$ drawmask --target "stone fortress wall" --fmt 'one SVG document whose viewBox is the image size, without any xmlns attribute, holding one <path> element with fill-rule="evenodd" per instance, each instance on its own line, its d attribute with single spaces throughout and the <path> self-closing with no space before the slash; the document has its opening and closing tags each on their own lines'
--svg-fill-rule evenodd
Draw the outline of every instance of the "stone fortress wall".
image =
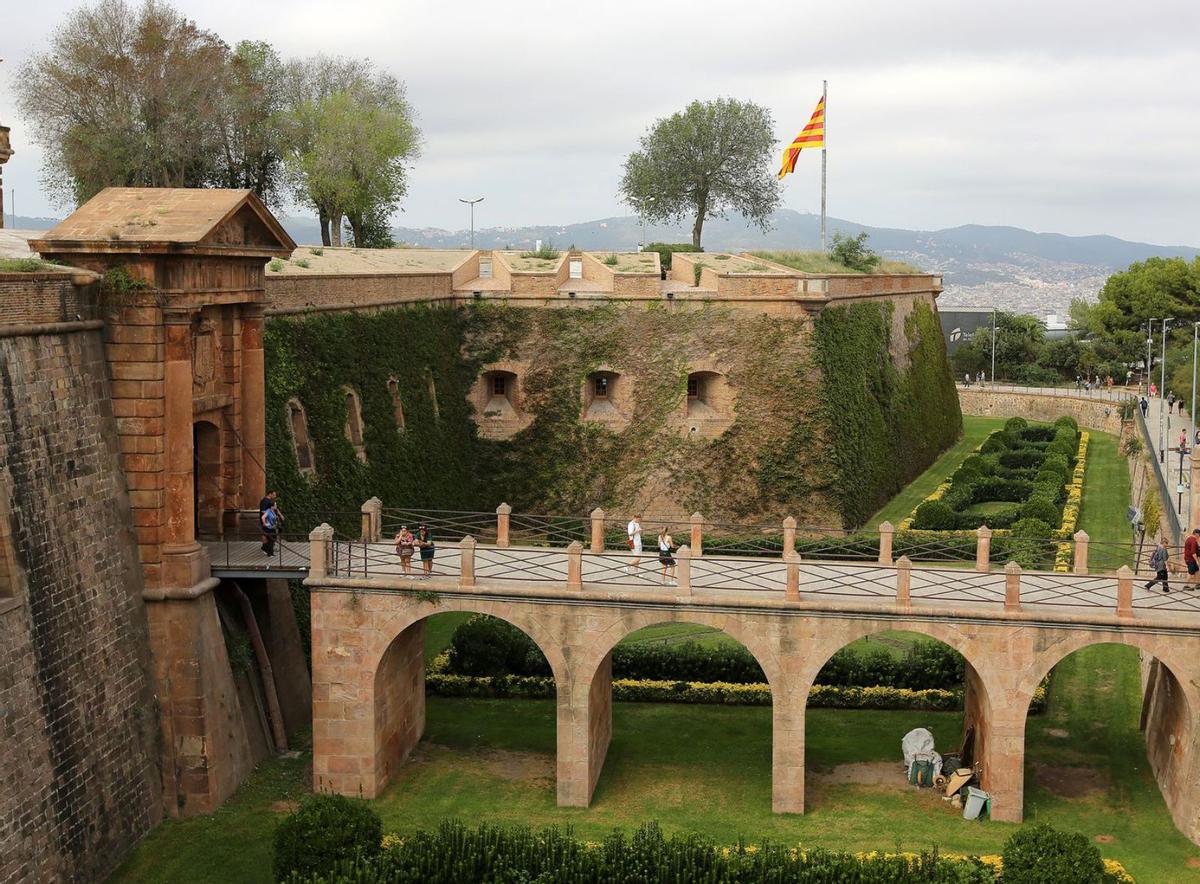
<svg viewBox="0 0 1200 884">
<path fill-rule="evenodd" d="M 100 323 L 90 318 L 95 295 L 90 274 L 0 274 L 0 784 L 0 882 L 102 879 L 162 817 L 162 789 L 157 762 L 159 740 L 142 578 L 125 479 L 118 462 L 118 441 Z"/>
</svg>

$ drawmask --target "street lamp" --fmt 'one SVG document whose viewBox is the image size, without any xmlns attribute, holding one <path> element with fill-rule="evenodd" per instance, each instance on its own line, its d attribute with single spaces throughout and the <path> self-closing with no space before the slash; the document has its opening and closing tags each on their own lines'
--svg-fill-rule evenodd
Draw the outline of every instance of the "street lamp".
<svg viewBox="0 0 1200 884">
<path fill-rule="evenodd" d="M 633 200 L 639 205 L 639 213 L 641 217 L 642 229 L 641 245 L 643 249 L 646 244 L 646 214 L 645 209 L 647 203 L 651 203 L 655 201 L 655 197 L 651 196 Z"/>
<path fill-rule="evenodd" d="M 991 373 L 990 378 L 993 385 L 996 383 L 996 331 L 997 311 L 995 306 L 993 306 L 992 316 L 991 355 Z"/>
<path fill-rule="evenodd" d="M 1200 322 L 1193 322 L 1193 367 L 1191 404 L 1189 412 L 1189 434 L 1187 442 L 1190 457 L 1194 457 L 1196 438 L 1196 411 L 1197 359 L 1198 351 Z M 1189 500 L 1189 512 L 1187 521 L 1193 529 L 1197 526 L 1194 523 L 1194 489 L 1190 480 L 1194 470 L 1189 470 L 1188 496 Z"/>
<path fill-rule="evenodd" d="M 1160 463 L 1165 463 L 1165 431 L 1164 427 L 1165 413 L 1161 407 L 1166 393 L 1165 380 L 1165 371 L 1166 363 L 1165 358 L 1168 334 L 1168 327 L 1170 322 L 1174 321 L 1174 318 L 1163 318 L 1162 323 L 1162 353 L 1160 366 L 1159 413 L 1159 425 L 1160 432 L 1159 437 Z"/>
<path fill-rule="evenodd" d="M 459 201 L 470 206 L 470 226 L 471 232 L 470 245 L 473 250 L 475 246 L 474 241 L 474 205 L 479 202 L 483 201 L 484 197 L 481 196 L 473 199 L 463 198 L 459 198 Z"/>
<path fill-rule="evenodd" d="M 1149 318 L 1148 323 L 1147 354 L 1146 367 L 1146 395 L 1148 401 L 1151 395 L 1150 391 L 1152 363 L 1153 328 L 1154 318 Z"/>
</svg>

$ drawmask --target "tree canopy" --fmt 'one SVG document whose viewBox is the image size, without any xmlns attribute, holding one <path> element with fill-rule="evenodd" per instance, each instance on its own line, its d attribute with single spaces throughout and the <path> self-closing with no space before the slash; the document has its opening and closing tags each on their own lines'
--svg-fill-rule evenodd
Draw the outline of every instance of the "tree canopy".
<svg viewBox="0 0 1200 884">
<path fill-rule="evenodd" d="M 766 107 L 725 97 L 709 101 L 694 101 L 681 111 L 655 122 L 641 139 L 639 147 L 626 158 L 623 177 L 619 186 L 621 198 L 651 221 L 662 222 L 691 218 L 693 246 L 700 248 L 704 221 L 711 217 L 725 217 L 728 211 L 736 211 L 764 231 L 770 228 L 770 218 L 780 201 L 780 184 L 770 168 L 774 147 L 773 120 Z"/>
</svg>

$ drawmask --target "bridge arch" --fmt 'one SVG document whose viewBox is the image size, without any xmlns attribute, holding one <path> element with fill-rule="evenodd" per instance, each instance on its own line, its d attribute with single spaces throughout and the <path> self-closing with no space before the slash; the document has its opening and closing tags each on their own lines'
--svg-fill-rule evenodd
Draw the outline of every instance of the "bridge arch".
<svg viewBox="0 0 1200 884">
<path fill-rule="evenodd" d="M 720 613 L 693 610 L 636 609 L 624 612 L 605 627 L 589 634 L 583 647 L 579 648 L 569 694 L 559 696 L 560 805 L 588 806 L 605 762 L 612 735 L 612 652 L 620 642 L 642 629 L 662 624 L 689 624 L 714 628 L 738 642 L 750 652 L 764 672 L 772 697 L 773 804 L 777 810 L 803 810 L 781 805 L 780 790 L 787 785 L 780 780 L 779 773 L 789 759 L 795 727 L 789 716 L 790 705 L 779 701 L 788 689 L 779 654 L 773 637 L 751 629 L 751 624 Z M 570 777 L 563 778 L 564 764 L 573 765 Z M 586 711 L 586 727 L 579 727 L 578 716 Z"/>
<path fill-rule="evenodd" d="M 321 591 L 311 593 L 313 612 L 313 738 L 314 788 L 328 788 L 341 793 L 376 797 L 403 764 L 425 731 L 424 625 L 431 615 L 454 611 L 495 617 L 523 631 L 544 655 L 551 668 L 559 697 L 567 692 L 568 669 L 560 638 L 533 615 L 531 608 L 482 599 L 442 596 L 436 607 L 406 595 Z"/>
</svg>

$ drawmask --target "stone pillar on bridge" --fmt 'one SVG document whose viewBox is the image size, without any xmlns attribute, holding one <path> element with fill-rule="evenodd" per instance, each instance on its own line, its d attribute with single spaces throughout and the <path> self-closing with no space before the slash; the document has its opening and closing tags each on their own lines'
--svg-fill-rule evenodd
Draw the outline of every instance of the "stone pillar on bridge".
<svg viewBox="0 0 1200 884">
<path fill-rule="evenodd" d="M 805 716 L 808 697 L 807 686 L 798 684 L 798 678 L 783 678 L 783 684 L 772 686 L 772 810 L 776 813 L 803 813 L 805 809 Z"/>
<path fill-rule="evenodd" d="M 1021 611 L 1021 578 L 1022 570 L 1017 562 L 1011 561 L 1005 565 L 1005 611 Z"/>
<path fill-rule="evenodd" d="M 793 551 L 784 555 L 786 571 L 785 599 L 789 601 L 800 601 L 799 586 L 799 580 L 800 556 Z"/>
<path fill-rule="evenodd" d="M 328 575 L 330 563 L 329 555 L 334 536 L 334 529 L 326 522 L 311 531 L 309 535 L 310 547 L 308 576 L 312 579 L 319 579 Z"/>
<path fill-rule="evenodd" d="M 361 539 L 365 542 L 378 542 L 382 535 L 382 501 L 377 497 L 372 497 L 361 505 Z"/>
<path fill-rule="evenodd" d="M 1134 576 L 1133 572 L 1127 565 L 1123 565 L 1117 572 L 1117 599 L 1116 612 L 1119 617 L 1133 617 L 1132 598 L 1133 582 Z"/>
<path fill-rule="evenodd" d="M 474 538 L 468 535 L 460 541 L 460 587 L 471 587 L 475 585 L 475 560 L 476 542 Z"/>
<path fill-rule="evenodd" d="M 585 672 L 577 670 L 567 676 L 567 685 L 559 684 L 557 695 L 557 801 L 559 806 L 584 807 L 589 806 L 608 751 L 612 730 L 612 656 L 610 651 L 602 660 L 589 681 Z M 585 657 L 587 653 L 582 650 L 576 659 Z"/>
<path fill-rule="evenodd" d="M 511 506 L 505 503 L 501 503 L 496 510 L 497 533 L 496 540 L 496 546 L 503 548 L 510 546 L 510 519 L 512 510 Z"/>
<path fill-rule="evenodd" d="M 886 521 L 879 525 L 879 548 L 878 563 L 882 565 L 891 566 L 893 563 L 893 547 L 895 528 L 890 522 Z"/>
<path fill-rule="evenodd" d="M 691 566 L 692 554 L 689 546 L 685 544 L 679 547 L 676 552 L 677 568 L 677 595 L 691 595 Z"/>
<path fill-rule="evenodd" d="M 581 541 L 573 541 L 567 548 L 567 589 L 582 589 L 582 557 L 583 547 Z"/>
<path fill-rule="evenodd" d="M 783 546 L 782 553 L 782 557 L 786 560 L 788 556 L 795 553 L 795 546 L 797 522 L 794 517 L 789 516 L 784 519 L 782 525 Z"/>
<path fill-rule="evenodd" d="M 1073 573 L 1078 574 L 1088 574 L 1088 557 L 1090 536 L 1084 531 L 1080 530 L 1073 535 L 1074 547 L 1074 554 Z"/>
<path fill-rule="evenodd" d="M 896 563 L 896 606 L 905 611 L 911 609 L 911 581 L 912 561 L 906 556 L 902 556 Z"/>
<path fill-rule="evenodd" d="M 605 549 L 605 530 L 604 525 L 605 515 L 605 511 L 597 506 L 590 514 L 590 552 L 597 554 L 603 553 Z"/>
<path fill-rule="evenodd" d="M 982 572 L 986 572 L 990 570 L 990 546 L 992 534 L 992 530 L 986 525 L 982 525 L 977 531 L 976 570 Z"/>
<path fill-rule="evenodd" d="M 691 555 L 695 557 L 700 557 L 703 553 L 703 532 L 704 518 L 700 513 L 696 512 L 690 516 L 690 547 Z"/>
</svg>

